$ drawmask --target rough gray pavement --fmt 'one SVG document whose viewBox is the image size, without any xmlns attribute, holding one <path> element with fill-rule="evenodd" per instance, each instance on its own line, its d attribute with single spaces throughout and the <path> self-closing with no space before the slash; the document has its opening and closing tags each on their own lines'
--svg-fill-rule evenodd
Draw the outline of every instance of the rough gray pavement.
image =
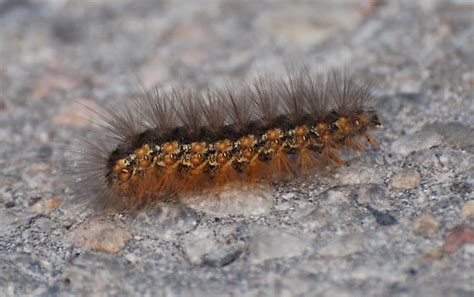
<svg viewBox="0 0 474 297">
<path fill-rule="evenodd" d="M 474 10 L 472 0 L 376 1 L 230 1 L 218 0 L 191 1 L 46 1 L 0 0 L 0 296 L 445 296 L 474 296 Z M 99 215 L 74 198 L 74 179 L 67 172 L 74 169 L 68 144 L 91 127 L 79 114 L 83 105 L 115 104 L 140 84 L 147 86 L 186 83 L 218 85 L 228 80 L 246 80 L 262 70 L 279 73 L 290 58 L 295 58 L 314 68 L 344 67 L 379 80 L 377 96 L 383 128 L 376 134 L 382 147 L 351 159 L 349 167 L 336 168 L 327 174 L 276 185 L 273 193 L 240 192 L 209 201 L 191 201 L 185 205 L 167 204 L 135 214 Z"/>
</svg>

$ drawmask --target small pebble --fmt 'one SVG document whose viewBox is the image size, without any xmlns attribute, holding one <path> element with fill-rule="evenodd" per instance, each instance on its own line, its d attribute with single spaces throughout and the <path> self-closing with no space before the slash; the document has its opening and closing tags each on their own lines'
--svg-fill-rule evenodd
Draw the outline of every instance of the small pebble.
<svg viewBox="0 0 474 297">
<path fill-rule="evenodd" d="M 52 156 L 53 152 L 53 150 L 51 146 L 47 145 L 43 145 L 38 149 L 37 156 L 38 158 L 44 160 L 48 159 Z"/>
<path fill-rule="evenodd" d="M 242 254 L 242 249 L 231 247 L 227 247 L 229 248 L 218 249 L 210 253 L 203 255 L 202 260 L 202 264 L 212 267 L 222 267 L 230 264 L 240 257 L 239 256 Z"/>
<path fill-rule="evenodd" d="M 296 193 L 292 192 L 288 193 L 286 193 L 281 196 L 284 200 L 290 200 L 290 201 L 296 197 Z"/>
<path fill-rule="evenodd" d="M 15 201 L 7 201 L 4 203 L 4 207 L 7 208 L 11 208 L 15 206 L 16 205 Z"/>
<path fill-rule="evenodd" d="M 290 203 L 286 202 L 285 202 L 275 205 L 275 209 L 278 211 L 284 211 L 290 208 L 291 207 Z"/>
<path fill-rule="evenodd" d="M 443 248 L 441 247 L 442 248 L 437 248 L 428 252 L 424 254 L 424 258 L 429 260 L 433 260 L 440 259 L 443 255 Z"/>
<path fill-rule="evenodd" d="M 352 202 L 350 194 L 350 188 L 344 186 L 342 187 L 337 187 L 331 188 L 322 193 L 318 195 L 316 199 L 317 203 L 317 207 L 325 212 L 329 216 L 335 218 L 340 216 L 343 212 L 345 216 L 347 215 L 346 211 L 352 206 Z M 309 205 L 307 206 L 303 206 L 300 208 L 305 208 L 311 206 Z"/>
<path fill-rule="evenodd" d="M 131 230 L 136 234 L 143 234 L 146 236 L 153 235 L 153 237 L 157 237 L 163 240 L 175 240 L 178 234 L 194 230 L 198 224 L 198 218 L 196 212 L 189 208 L 184 206 L 167 205 L 163 204 L 158 207 L 141 211 L 135 217 L 131 226 Z"/>
<path fill-rule="evenodd" d="M 355 192 L 357 195 L 357 202 L 361 204 L 365 204 L 370 203 L 368 204 L 380 203 L 381 201 L 385 201 L 387 197 L 387 194 L 384 187 L 381 186 L 376 184 L 368 184 L 370 185 L 365 185 L 360 188 L 357 192 Z"/>
<path fill-rule="evenodd" d="M 335 178 L 339 180 L 343 184 L 347 185 L 366 184 L 374 184 L 382 182 L 383 173 L 373 167 L 363 166 L 354 166 L 352 167 L 339 167 L 335 174 Z"/>
<path fill-rule="evenodd" d="M 59 197 L 53 197 L 53 198 L 46 200 L 40 199 L 29 208 L 30 211 L 41 214 L 49 214 L 52 210 L 56 208 L 62 203 L 63 199 Z"/>
<path fill-rule="evenodd" d="M 42 230 L 47 232 L 51 232 L 53 230 L 58 226 L 57 223 L 52 220 L 47 218 L 48 217 L 39 217 L 34 223 L 36 227 L 37 227 Z"/>
<path fill-rule="evenodd" d="M 395 217 L 394 217 L 390 214 L 389 213 L 380 211 L 376 209 L 369 205 L 366 206 L 366 207 L 375 218 L 377 223 L 380 225 L 385 226 L 393 225 L 398 223 L 398 222 Z"/>
<path fill-rule="evenodd" d="M 470 200 L 464 204 L 462 211 L 462 220 L 465 221 L 469 220 L 472 218 L 474 218 L 474 200 Z"/>
<path fill-rule="evenodd" d="M 390 185 L 392 188 L 405 189 L 412 189 L 416 187 L 419 183 L 421 179 L 420 175 L 416 169 L 406 169 L 394 175 L 390 180 Z"/>
<path fill-rule="evenodd" d="M 84 248 L 88 250 L 112 253 L 116 253 L 123 249 L 128 241 L 133 238 L 129 231 L 124 228 L 119 226 L 113 222 L 100 219 L 93 219 L 80 224 L 70 235 L 70 237 L 77 246 Z"/>
<path fill-rule="evenodd" d="M 442 135 L 446 141 L 447 144 L 453 147 L 460 148 L 466 148 L 474 145 L 474 129 L 463 124 L 458 122 L 450 122 L 446 123 L 436 122 L 438 123 L 431 124 L 425 127 L 425 131 L 433 131 L 438 133 Z"/>
<path fill-rule="evenodd" d="M 252 237 L 249 249 L 251 261 L 254 264 L 259 264 L 269 259 L 294 257 L 302 255 L 308 247 L 310 242 L 308 239 L 280 230 L 272 229 L 265 227 L 256 228 Z"/>
<path fill-rule="evenodd" d="M 293 217 L 298 221 L 305 227 L 313 230 L 322 228 L 328 225 L 330 219 L 328 213 L 324 210 L 320 209 L 320 207 L 316 207 L 308 211 L 306 208 L 296 212 Z"/>
<path fill-rule="evenodd" d="M 209 229 L 203 226 L 198 226 L 192 233 L 186 234 L 183 238 L 183 249 L 186 256 L 190 263 L 200 265 L 198 264 L 202 264 L 202 257 L 214 251 L 218 248 L 218 243 Z"/>
<path fill-rule="evenodd" d="M 215 234 L 207 227 L 203 225 L 197 227 L 194 231 L 184 236 L 182 240 L 182 246 L 186 257 L 191 264 L 200 265 L 201 264 L 212 267 L 220 267 L 228 265 L 238 259 L 246 247 L 246 243 L 240 238 L 238 230 L 233 226 L 224 226 L 220 231 Z"/>
<path fill-rule="evenodd" d="M 218 217 L 225 217 L 233 215 L 240 215 L 248 217 L 256 216 L 270 212 L 274 205 L 272 190 L 264 187 L 256 187 L 245 187 L 238 189 L 228 189 L 216 194 L 209 194 L 197 195 L 184 201 L 190 207 L 196 210 Z"/>
<path fill-rule="evenodd" d="M 6 210 L 4 209 L 0 209 L 0 238 L 14 231 L 18 226 L 25 225 L 28 223 L 33 216 L 30 214 L 11 211 Z"/>
<path fill-rule="evenodd" d="M 413 230 L 414 234 L 421 236 L 433 236 L 438 232 L 439 228 L 439 223 L 434 216 L 430 213 L 425 213 L 421 215 L 415 220 L 413 227 Z"/>
<path fill-rule="evenodd" d="M 450 189 L 453 193 L 461 195 L 465 195 L 471 192 L 472 191 L 472 187 L 471 184 L 464 182 L 453 182 L 450 187 Z"/>
<path fill-rule="evenodd" d="M 443 251 L 448 254 L 456 252 L 460 248 L 467 243 L 474 243 L 474 230 L 472 227 L 465 225 L 458 225 L 449 231 L 446 237 L 445 242 L 443 246 Z"/>
<path fill-rule="evenodd" d="M 124 257 L 128 262 L 132 264 L 136 264 L 140 262 L 141 261 L 140 257 L 139 257 L 136 255 L 132 253 L 127 253 Z"/>
<path fill-rule="evenodd" d="M 363 238 L 361 234 L 353 234 L 344 237 L 335 239 L 331 241 L 326 245 L 319 250 L 319 253 L 324 256 L 335 257 L 342 257 L 356 253 L 361 251 L 365 248 L 362 244 Z"/>
<path fill-rule="evenodd" d="M 443 141 L 443 139 L 441 135 L 435 132 L 429 131 L 422 131 L 412 134 L 406 135 L 400 138 L 393 142 L 391 147 L 392 151 L 401 155 L 406 156 L 414 152 L 429 149 L 433 147 L 441 145 Z"/>
</svg>

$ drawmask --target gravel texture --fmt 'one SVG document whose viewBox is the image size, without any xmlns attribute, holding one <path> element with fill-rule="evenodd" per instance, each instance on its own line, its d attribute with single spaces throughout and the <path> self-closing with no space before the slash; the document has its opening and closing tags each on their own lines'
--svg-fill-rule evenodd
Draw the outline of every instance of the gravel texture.
<svg viewBox="0 0 474 297">
<path fill-rule="evenodd" d="M 335 1 L 229 1 L 219 0 L 185 1 L 118 0 L 114 1 L 0 0 L 0 296 L 357 296 L 474 296 L 474 4 L 471 0 Z M 101 215 L 74 197 L 70 143 L 87 132 L 92 123 L 81 116 L 84 107 L 118 103 L 140 86 L 169 85 L 187 83 L 219 85 L 228 80 L 246 80 L 263 70 L 282 74 L 286 61 L 301 60 L 310 67 L 344 67 L 379 80 L 378 107 L 384 127 L 376 134 L 382 147 L 351 159 L 349 167 L 339 167 L 313 178 L 277 184 L 272 192 L 258 193 L 244 191 L 218 199 L 198 200 L 182 205 L 166 204 L 134 214 Z"/>
</svg>

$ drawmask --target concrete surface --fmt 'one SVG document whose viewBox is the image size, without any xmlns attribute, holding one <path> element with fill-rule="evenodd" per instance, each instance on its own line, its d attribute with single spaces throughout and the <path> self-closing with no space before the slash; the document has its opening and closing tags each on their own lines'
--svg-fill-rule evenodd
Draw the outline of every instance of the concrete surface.
<svg viewBox="0 0 474 297">
<path fill-rule="evenodd" d="M 188 1 L 118 1 L 0 0 L 0 296 L 408 296 L 474 296 L 474 5 L 470 0 L 378 1 L 232 1 L 218 0 Z M 73 168 L 68 144 L 91 127 L 89 122 L 78 116 L 81 105 L 111 104 L 134 90 L 140 81 L 145 86 L 159 85 L 167 86 L 177 82 L 218 85 L 227 80 L 245 80 L 264 68 L 278 74 L 288 59 L 296 57 L 311 67 L 346 67 L 379 80 L 377 105 L 384 126 L 377 134 L 382 148 L 352 159 L 349 167 L 336 168 L 328 174 L 276 185 L 274 191 L 250 202 L 246 191 L 212 203 L 167 204 L 132 215 L 123 214 L 99 215 L 74 198 L 74 180 L 68 173 Z"/>
</svg>

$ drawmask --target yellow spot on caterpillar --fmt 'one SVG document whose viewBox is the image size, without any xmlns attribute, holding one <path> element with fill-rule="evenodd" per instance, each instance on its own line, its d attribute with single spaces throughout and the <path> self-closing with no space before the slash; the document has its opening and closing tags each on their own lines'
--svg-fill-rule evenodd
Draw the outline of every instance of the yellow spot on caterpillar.
<svg viewBox="0 0 474 297">
<path fill-rule="evenodd" d="M 130 177 L 130 174 L 128 172 L 124 172 L 119 175 L 121 176 L 119 176 L 121 181 L 124 182 L 128 181 Z"/>
<path fill-rule="evenodd" d="M 328 142 L 330 141 L 332 137 L 331 137 L 330 133 L 326 132 L 322 135 L 322 139 L 324 142 Z"/>
<path fill-rule="evenodd" d="M 201 155 L 197 154 L 193 155 L 190 159 L 190 161 L 193 166 L 197 166 L 201 164 L 203 161 L 203 157 Z"/>
<path fill-rule="evenodd" d="M 176 160 L 175 159 L 172 154 L 168 154 L 164 156 L 163 161 L 166 166 L 170 166 L 174 164 Z"/>
<path fill-rule="evenodd" d="M 247 150 L 243 152 L 243 157 L 247 159 L 251 159 L 252 158 L 254 154 L 253 151 L 249 150 Z"/>
<path fill-rule="evenodd" d="M 204 153 L 206 149 L 206 143 L 204 142 L 194 142 L 196 143 L 192 143 L 191 147 L 193 152 L 196 153 L 201 154 L 199 153 Z"/>
<path fill-rule="evenodd" d="M 328 125 L 325 123 L 318 123 L 316 127 L 316 131 L 321 135 L 325 133 L 328 129 Z"/>
<path fill-rule="evenodd" d="M 275 128 L 277 129 L 272 129 L 267 132 L 267 137 L 270 141 L 274 141 L 279 139 L 282 135 L 282 133 L 281 129 Z"/>
<path fill-rule="evenodd" d="M 271 149 L 276 150 L 278 150 L 279 149 L 281 145 L 280 144 L 276 142 L 272 142 L 270 145 Z"/>
<path fill-rule="evenodd" d="M 179 147 L 178 143 L 176 142 L 168 142 L 163 145 L 163 152 L 167 154 L 169 154 L 176 153 Z"/>
<path fill-rule="evenodd" d="M 345 131 L 349 128 L 348 125 L 348 119 L 345 117 L 340 117 L 335 123 L 336 126 L 343 131 Z"/>
<path fill-rule="evenodd" d="M 300 126 L 296 127 L 295 131 L 295 135 L 299 137 L 307 135 L 307 134 L 309 131 L 309 129 L 305 126 Z"/>
<path fill-rule="evenodd" d="M 254 136 L 252 135 L 247 135 L 249 136 L 245 136 L 240 139 L 240 143 L 242 148 L 248 148 L 254 145 Z"/>
<path fill-rule="evenodd" d="M 306 144 L 306 141 L 304 137 L 301 137 L 297 138 L 295 143 L 300 146 L 302 146 Z"/>
<path fill-rule="evenodd" d="M 149 160 L 143 159 L 141 161 L 140 159 L 139 165 L 141 168 L 145 168 L 150 166 L 151 164 L 151 162 Z"/>
<path fill-rule="evenodd" d="M 226 163 L 228 159 L 226 154 L 221 153 L 221 154 L 218 155 L 216 159 L 217 162 L 222 165 Z"/>
<path fill-rule="evenodd" d="M 127 163 L 125 159 L 121 159 L 117 161 L 113 169 L 113 171 L 116 175 L 117 174 L 121 173 L 124 168 L 126 167 Z"/>
<path fill-rule="evenodd" d="M 148 144 L 143 145 L 141 148 L 140 148 L 135 151 L 135 156 L 136 154 L 137 158 L 142 158 L 147 155 L 148 155 L 148 154 L 150 150 L 150 148 Z"/>
<path fill-rule="evenodd" d="M 215 144 L 217 145 L 215 146 L 217 151 L 224 152 L 228 151 L 232 148 L 230 140 L 226 139 L 225 140 L 219 141 Z"/>
</svg>

